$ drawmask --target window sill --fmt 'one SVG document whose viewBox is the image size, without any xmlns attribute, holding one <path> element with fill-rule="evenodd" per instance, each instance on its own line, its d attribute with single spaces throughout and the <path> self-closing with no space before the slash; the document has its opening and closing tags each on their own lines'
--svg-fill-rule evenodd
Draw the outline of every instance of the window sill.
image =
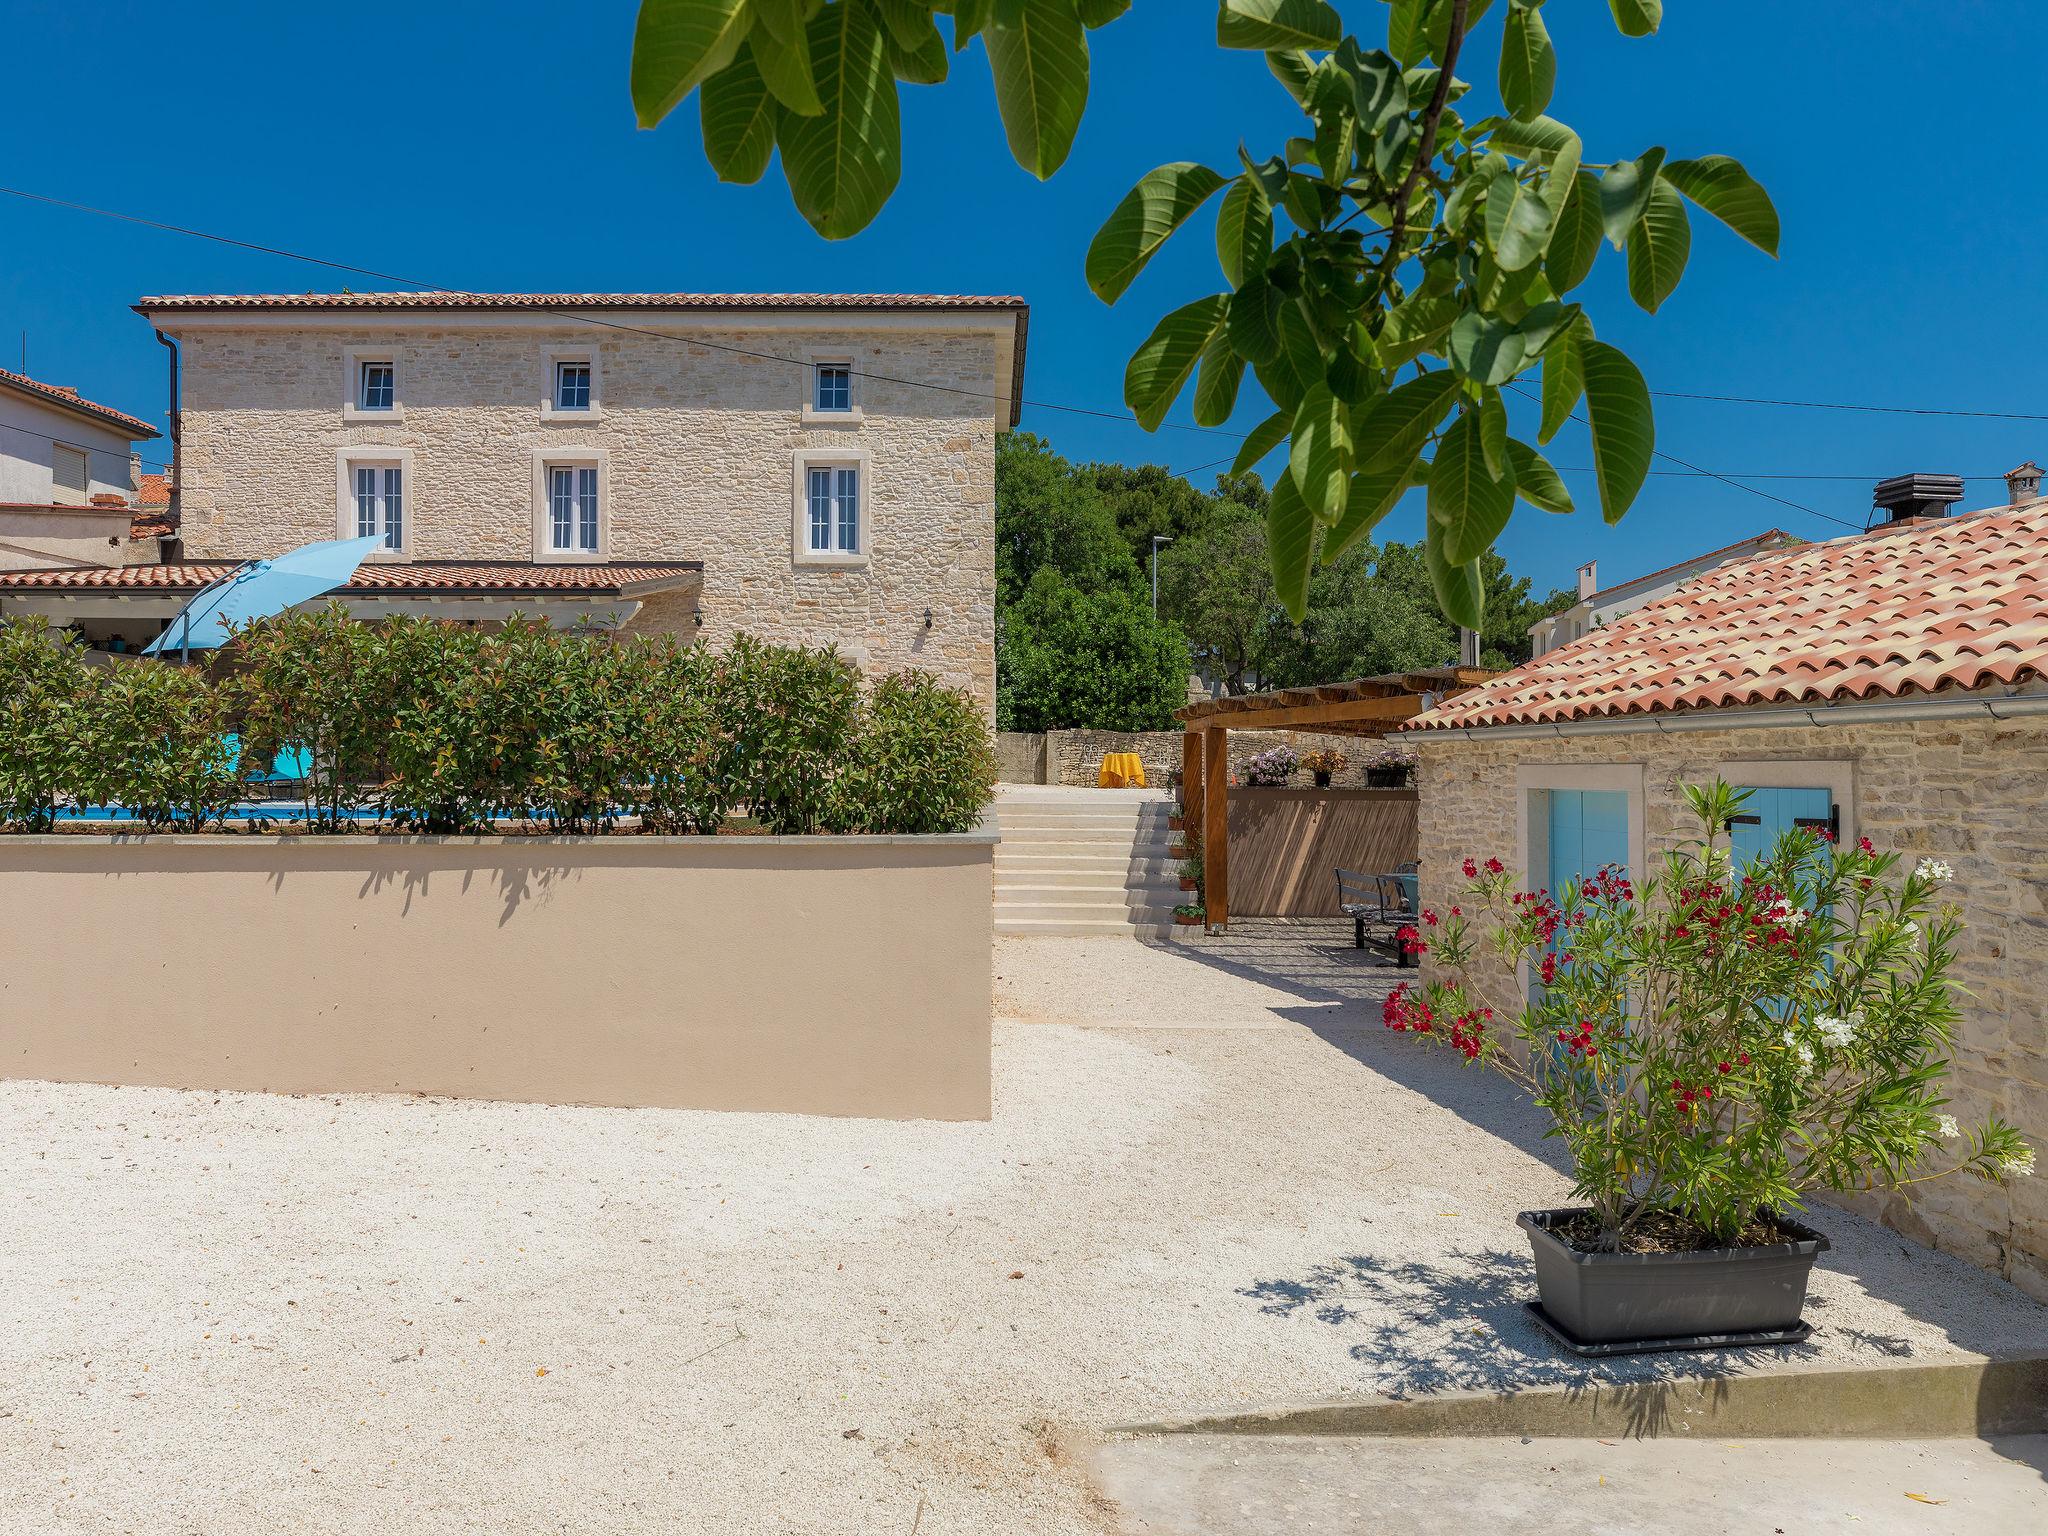
<svg viewBox="0 0 2048 1536">
<path fill-rule="evenodd" d="M 373 424 L 387 422 L 402 422 L 405 418 L 403 405 L 395 405 L 389 409 L 366 409 L 353 404 L 344 404 L 341 413 L 343 422 L 351 424 Z"/>
<path fill-rule="evenodd" d="M 800 422 L 804 428 L 854 430 L 864 427 L 864 414 L 859 408 L 843 411 L 820 410 L 807 405 L 802 408 Z"/>
<path fill-rule="evenodd" d="M 552 406 L 543 406 L 538 417 L 542 422 L 559 423 L 599 422 L 604 420 L 604 411 L 595 405 L 587 409 L 563 409 Z"/>
<path fill-rule="evenodd" d="M 541 548 L 534 552 L 534 563 L 545 565 L 577 565 L 606 563 L 610 557 L 603 549 L 596 551 L 575 551 Z"/>
<path fill-rule="evenodd" d="M 863 568 L 870 564 L 871 556 L 868 552 L 850 553 L 821 551 L 801 549 L 794 555 L 794 564 L 801 567 L 848 568 Z"/>
</svg>

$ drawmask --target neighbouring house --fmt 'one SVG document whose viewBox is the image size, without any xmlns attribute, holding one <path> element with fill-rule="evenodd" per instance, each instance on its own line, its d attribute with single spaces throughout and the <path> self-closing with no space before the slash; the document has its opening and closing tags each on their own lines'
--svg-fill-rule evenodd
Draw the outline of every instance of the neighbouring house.
<svg viewBox="0 0 2048 1536">
<path fill-rule="evenodd" d="M 1786 547 L 1801 542 L 1790 534 L 1772 529 L 1605 589 L 1598 588 L 1597 562 L 1588 562 L 1577 569 L 1577 603 L 1530 626 L 1533 657 L 1580 638 L 1593 629 L 1666 596 L 1680 584 L 1708 570 L 1773 549 Z"/>
<path fill-rule="evenodd" d="M 173 415 L 178 464 L 168 510 L 177 539 L 156 568 L 0 573 L 0 612 L 42 610 L 94 637 L 151 638 L 195 590 L 244 561 L 331 537 L 380 536 L 385 545 L 336 596 L 365 616 L 411 612 L 488 623 L 516 613 L 721 640 L 743 631 L 780 642 L 834 643 L 872 675 L 916 665 L 972 692 L 994 712 L 994 441 L 1017 420 L 1029 308 L 1020 298 L 927 295 L 419 293 L 147 297 L 135 308 L 177 346 L 181 378 Z"/>
<path fill-rule="evenodd" d="M 74 388 L 46 383 L 15 372 L 0 369 L 0 570 L 41 567 L 84 567 L 125 564 L 129 557 L 155 559 L 154 548 L 131 547 L 131 501 L 135 494 L 137 463 L 133 444 L 160 436 L 146 421 L 84 398 Z"/>
<path fill-rule="evenodd" d="M 1418 716 L 1403 733 L 1419 754 L 1418 840 L 1424 904 L 1448 905 L 1465 856 L 1509 856 L 1528 886 L 1555 889 L 1608 863 L 1640 875 L 1692 830 L 1680 785 L 1719 777 L 1755 791 L 1734 834 L 1737 851 L 1762 848 L 1792 825 L 1823 825 L 1913 858 L 1947 860 L 1966 925 L 1956 976 L 1968 989 L 1951 1090 L 1965 1119 L 2001 1114 L 2037 1145 L 2048 1144 L 2048 899 L 2048 499 L 2039 498 L 2039 471 L 2028 465 L 2010 477 L 2012 505 L 1962 516 L 1942 515 L 1963 493 L 1955 476 L 1903 476 L 1879 484 L 1876 507 L 1889 520 L 1866 534 L 1762 554 L 1697 575 L 1671 594 Z M 1921 1241 L 1964 1255 L 2048 1301 L 2048 1178 L 2018 1179 L 2008 1187 L 1951 1179 L 1905 1194 L 1851 1200 Z"/>
</svg>

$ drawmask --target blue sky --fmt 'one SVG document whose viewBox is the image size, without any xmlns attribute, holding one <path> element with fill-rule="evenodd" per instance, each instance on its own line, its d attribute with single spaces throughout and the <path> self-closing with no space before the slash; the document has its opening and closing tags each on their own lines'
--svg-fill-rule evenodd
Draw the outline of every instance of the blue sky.
<svg viewBox="0 0 2048 1536">
<path fill-rule="evenodd" d="M 625 2 L 336 8 L 189 3 L 170 25 L 161 6 L 10 0 L 8 37 L 16 59 L 73 62 L 16 74 L 0 183 L 455 286 L 485 289 L 808 289 L 1020 292 L 1033 303 L 1027 398 L 1117 411 L 1125 360 L 1162 311 L 1221 287 L 1206 215 L 1189 225 L 1117 307 L 1100 305 L 1080 278 L 1086 240 L 1128 186 L 1155 163 L 1191 158 L 1229 167 L 1240 138 L 1266 154 L 1300 121 L 1258 56 L 1216 50 L 1208 0 L 1145 0 L 1094 39 L 1094 93 L 1076 153 L 1052 182 L 1037 184 L 1007 154 L 979 47 L 957 58 L 948 85 L 906 89 L 904 181 L 885 213 L 860 238 L 827 245 L 794 215 L 778 167 L 756 188 L 720 186 L 703 165 L 693 101 L 655 133 L 636 131 L 624 83 L 634 8 Z M 1546 12 L 1563 58 L 1553 112 L 1583 131 L 1593 160 L 1666 144 L 1673 154 L 1737 154 L 1774 194 L 1786 231 L 1777 263 L 1698 215 L 1687 280 L 1655 318 L 1627 301 L 1620 257 L 1606 253 L 1586 293 L 1603 337 L 1627 347 L 1658 390 L 2047 414 L 2040 377 L 2043 195 L 2029 165 L 2039 130 L 2035 67 L 2048 48 L 2048 6 L 1894 0 L 1668 0 L 1664 32 L 1644 41 L 1619 39 L 1598 0 L 1553 0 Z M 166 405 L 162 353 L 128 305 L 141 293 L 374 286 L 294 263 L 0 197 L 0 365 L 13 367 L 26 329 L 30 372 L 158 421 Z M 1847 476 L 1754 484 L 1860 526 L 1871 478 L 1912 469 L 1965 473 L 1974 506 L 2002 500 L 2001 470 L 2048 453 L 2048 424 L 1750 407 L 1660 398 L 1659 447 L 1719 472 Z M 1620 527 L 1599 523 L 1589 475 L 1571 474 L 1578 515 L 1519 510 L 1501 548 L 1544 589 L 1596 557 L 1608 582 L 1772 526 L 1819 538 L 1843 528 L 1708 479 L 1657 475 Z M 1232 452 L 1230 439 L 1026 407 L 1024 422 L 1069 455 L 1194 468 Z M 1370 41 L 1385 35 L 1375 0 L 1339 0 L 1348 22 Z M 1489 93 L 1498 21 L 1489 17 L 1472 77 Z M 1561 467 L 1591 464 L 1571 427 L 1551 449 Z M 1387 525 L 1391 537 L 1415 537 L 1420 508 L 1404 506 Z M 1240 407 L 1239 431 L 1266 414 L 1260 400 Z"/>
</svg>

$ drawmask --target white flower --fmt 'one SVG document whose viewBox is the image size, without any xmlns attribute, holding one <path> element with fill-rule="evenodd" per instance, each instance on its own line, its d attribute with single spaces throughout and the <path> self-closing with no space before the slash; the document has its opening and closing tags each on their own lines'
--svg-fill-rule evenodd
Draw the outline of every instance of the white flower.
<svg viewBox="0 0 2048 1536">
<path fill-rule="evenodd" d="M 1919 936 L 1920 930 L 1916 922 L 1909 919 L 1902 924 L 1900 930 L 1902 934 L 1910 938 Z"/>
<path fill-rule="evenodd" d="M 1919 878 L 1936 884 L 1945 883 L 1953 879 L 1954 871 L 1951 865 L 1944 861 L 1932 858 L 1922 858 L 1917 864 L 1915 872 Z"/>
<path fill-rule="evenodd" d="M 1793 906 L 1789 901 L 1781 900 L 1763 914 L 1767 919 L 1782 926 L 1796 927 L 1806 921 L 1809 915 L 1804 909 Z"/>
<path fill-rule="evenodd" d="M 1809 1068 L 1813 1065 L 1814 1055 L 1811 1046 L 1797 1040 L 1791 1031 L 1787 1030 L 1784 1035 L 1785 1044 L 1795 1057 L 1803 1070 Z"/>
<path fill-rule="evenodd" d="M 1962 1133 L 1960 1125 L 1954 1116 L 1945 1114 L 1938 1117 L 1937 1126 L 1938 1133 L 1941 1138 L 1951 1140 L 1958 1139 Z"/>
<path fill-rule="evenodd" d="M 1854 1026 L 1848 1019 L 1822 1015 L 1814 1019 L 1814 1027 L 1830 1047 L 1838 1049 L 1850 1044 L 1854 1036 Z"/>
<path fill-rule="evenodd" d="M 2032 1147 L 2028 1146 L 2015 1153 L 2009 1154 L 1999 1159 L 1997 1166 L 2001 1175 L 2007 1177 L 2018 1177 L 2031 1176 L 2035 1170 L 2036 1154 Z"/>
</svg>

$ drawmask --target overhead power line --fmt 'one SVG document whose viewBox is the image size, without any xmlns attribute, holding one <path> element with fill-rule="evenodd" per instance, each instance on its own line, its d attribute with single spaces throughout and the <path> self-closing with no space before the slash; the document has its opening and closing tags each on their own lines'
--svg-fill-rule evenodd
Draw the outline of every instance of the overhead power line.
<svg viewBox="0 0 2048 1536">
<path fill-rule="evenodd" d="M 0 432 L 13 432 L 36 437 L 53 443 L 76 448 L 85 448 L 72 439 L 62 438 L 12 423 L 0 427 Z M 168 461 L 149 458 L 131 451 L 131 455 L 140 463 L 160 469 L 166 469 L 170 466 Z M 109 423 L 108 430 L 115 430 Z"/>
</svg>

